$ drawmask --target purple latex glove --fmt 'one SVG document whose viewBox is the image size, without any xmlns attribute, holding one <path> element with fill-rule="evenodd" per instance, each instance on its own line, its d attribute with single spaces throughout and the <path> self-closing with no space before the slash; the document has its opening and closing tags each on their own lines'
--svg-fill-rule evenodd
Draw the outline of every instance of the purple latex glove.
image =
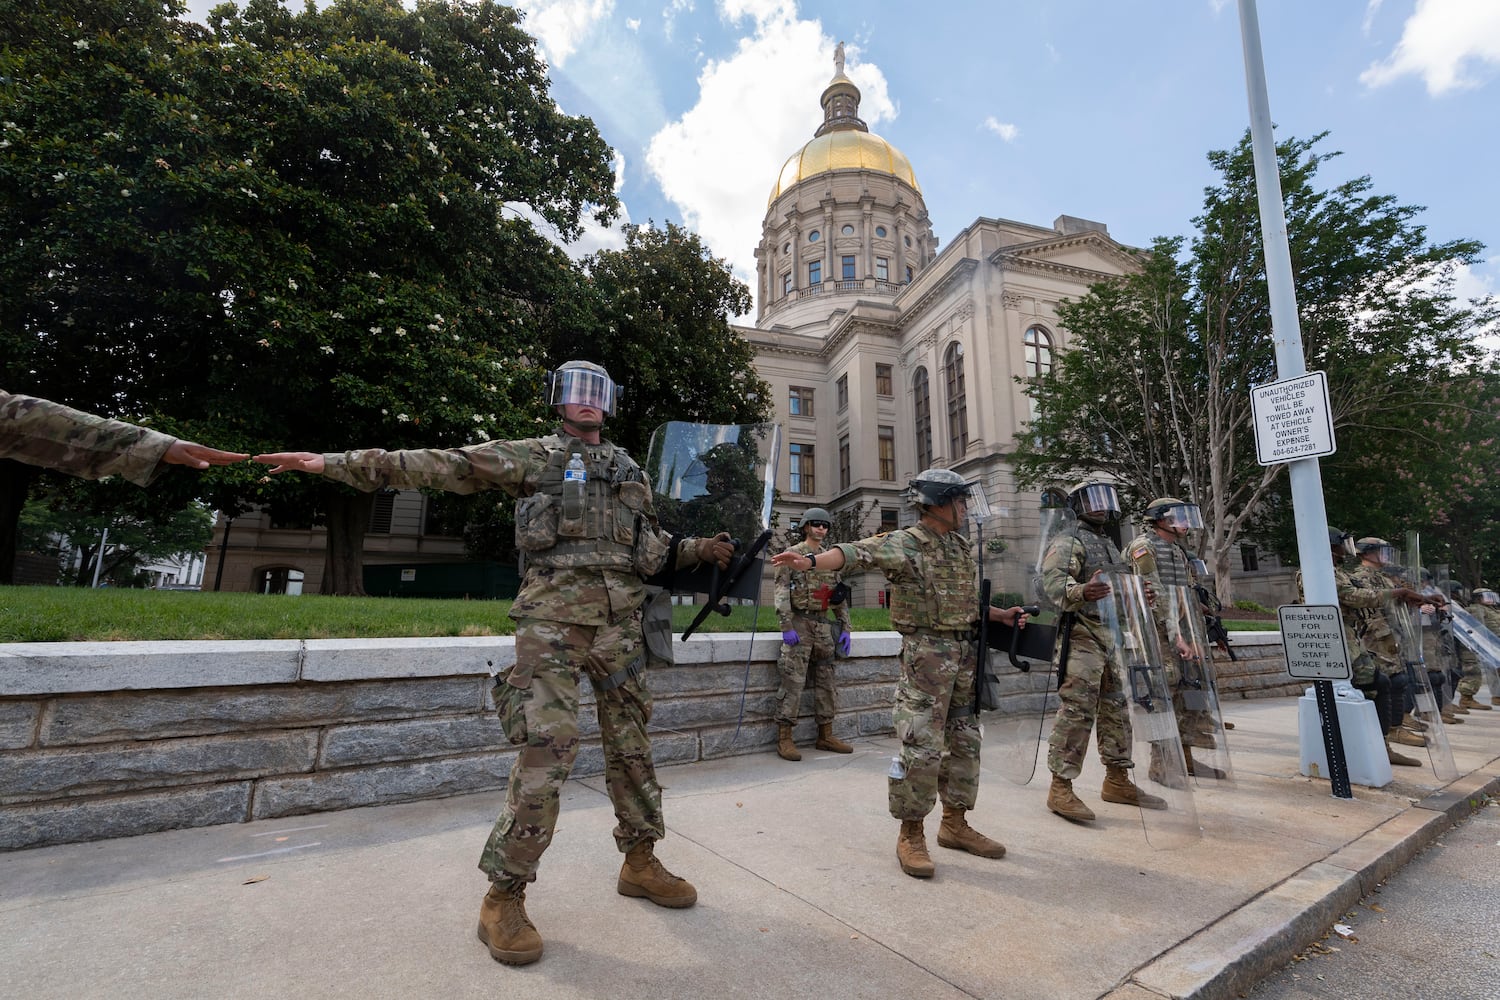
<svg viewBox="0 0 1500 1000">
<path fill-rule="evenodd" d="M 795 646 L 800 642 L 800 638 L 797 632 L 791 628 L 782 632 L 783 642 L 788 646 Z"/>
<path fill-rule="evenodd" d="M 852 637 L 848 630 L 840 633 L 836 643 L 837 649 L 840 655 L 845 656 L 850 655 L 852 643 Z"/>
</svg>

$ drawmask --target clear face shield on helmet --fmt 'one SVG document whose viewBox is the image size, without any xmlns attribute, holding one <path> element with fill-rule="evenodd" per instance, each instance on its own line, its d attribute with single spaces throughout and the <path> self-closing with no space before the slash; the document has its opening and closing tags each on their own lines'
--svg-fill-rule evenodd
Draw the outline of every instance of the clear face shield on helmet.
<svg viewBox="0 0 1500 1000">
<path fill-rule="evenodd" d="M 1158 527 L 1181 531 L 1202 530 L 1205 526 L 1200 507 L 1196 504 L 1175 504 L 1151 511 L 1157 516 L 1153 520 Z"/>
<path fill-rule="evenodd" d="M 573 404 L 596 408 L 608 415 L 614 414 L 619 392 L 617 386 L 602 368 L 565 365 L 550 374 L 547 404 L 553 406 Z"/>
<path fill-rule="evenodd" d="M 1390 544 L 1361 545 L 1359 552 L 1360 558 L 1369 560 L 1381 566 L 1391 566 L 1397 562 L 1397 550 Z"/>
<path fill-rule="evenodd" d="M 1069 497 L 1069 501 L 1079 517 L 1093 517 L 1107 519 L 1118 516 L 1122 510 L 1118 493 L 1113 485 L 1100 483 L 1092 483 L 1074 490 Z"/>
<path fill-rule="evenodd" d="M 1492 607 L 1500 606 L 1500 595 L 1494 590 L 1485 589 L 1474 592 L 1474 597 L 1477 602 L 1485 606 Z"/>
</svg>

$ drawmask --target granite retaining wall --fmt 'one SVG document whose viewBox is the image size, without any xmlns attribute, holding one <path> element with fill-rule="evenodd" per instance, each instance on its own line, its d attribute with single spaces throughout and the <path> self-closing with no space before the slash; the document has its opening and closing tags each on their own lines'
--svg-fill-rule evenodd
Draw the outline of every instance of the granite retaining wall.
<svg viewBox="0 0 1500 1000">
<path fill-rule="evenodd" d="M 490 675 L 514 663 L 511 637 L 477 638 L 0 644 L 0 851 L 502 789 L 515 754 L 493 716 Z M 773 710 L 779 637 L 723 632 L 676 643 L 677 665 L 651 674 L 653 751 L 660 766 L 773 749 L 776 737 Z M 891 692 L 900 667 L 898 634 L 857 633 L 852 656 L 838 664 L 839 735 L 847 739 L 891 732 Z M 1298 694 L 1306 683 L 1288 679 L 1278 633 L 1234 633 L 1239 662 L 1217 661 L 1222 699 Z M 580 723 L 583 742 L 573 773 L 601 774 L 603 762 L 593 695 L 584 685 Z M 810 742 L 816 729 L 807 691 L 797 738 Z"/>
</svg>

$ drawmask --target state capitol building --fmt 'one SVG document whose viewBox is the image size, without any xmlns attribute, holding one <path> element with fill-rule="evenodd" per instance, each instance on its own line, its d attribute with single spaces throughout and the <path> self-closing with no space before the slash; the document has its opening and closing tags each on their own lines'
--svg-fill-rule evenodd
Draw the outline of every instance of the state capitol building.
<svg viewBox="0 0 1500 1000">
<path fill-rule="evenodd" d="M 1008 458 L 1013 438 L 1029 419 L 1031 403 L 1016 380 L 1044 377 L 1067 340 L 1055 313 L 1061 300 L 1081 298 L 1093 284 L 1136 268 L 1132 249 L 1112 240 L 1103 224 L 1063 215 L 1050 226 L 979 217 L 940 250 L 913 166 L 904 154 L 869 129 L 859 116 L 860 91 L 839 67 L 820 97 L 825 118 L 809 142 L 787 159 L 771 189 L 756 255 L 758 312 L 755 325 L 734 327 L 756 350 L 757 372 L 771 385 L 784 435 L 778 482 L 780 524 L 795 524 L 809 507 L 826 507 L 843 526 L 852 510 L 859 536 L 901 524 L 902 490 L 920 471 L 936 465 L 953 469 L 971 481 L 982 480 L 991 503 L 1010 519 L 1007 560 L 1035 559 L 1038 496 L 1018 493 Z"/>
</svg>

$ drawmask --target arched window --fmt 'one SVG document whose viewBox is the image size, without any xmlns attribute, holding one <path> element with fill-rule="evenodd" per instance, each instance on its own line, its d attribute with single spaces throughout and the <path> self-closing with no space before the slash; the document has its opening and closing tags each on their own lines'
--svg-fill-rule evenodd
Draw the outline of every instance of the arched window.
<svg viewBox="0 0 1500 1000">
<path fill-rule="evenodd" d="M 1024 344 L 1026 377 L 1031 380 L 1037 380 L 1051 374 L 1053 369 L 1053 342 L 1049 333 L 1042 326 L 1032 326 L 1025 331 Z"/>
<path fill-rule="evenodd" d="M 928 373 L 926 367 L 918 367 L 913 376 L 913 402 L 915 421 L 916 458 L 918 470 L 924 470 L 932 466 L 932 439 L 930 389 Z"/>
<path fill-rule="evenodd" d="M 947 394 L 947 404 L 949 447 L 949 460 L 956 461 L 966 453 L 968 438 L 967 431 L 966 396 L 963 351 L 962 345 L 955 341 L 947 349 L 944 356 L 944 371 Z"/>
</svg>

